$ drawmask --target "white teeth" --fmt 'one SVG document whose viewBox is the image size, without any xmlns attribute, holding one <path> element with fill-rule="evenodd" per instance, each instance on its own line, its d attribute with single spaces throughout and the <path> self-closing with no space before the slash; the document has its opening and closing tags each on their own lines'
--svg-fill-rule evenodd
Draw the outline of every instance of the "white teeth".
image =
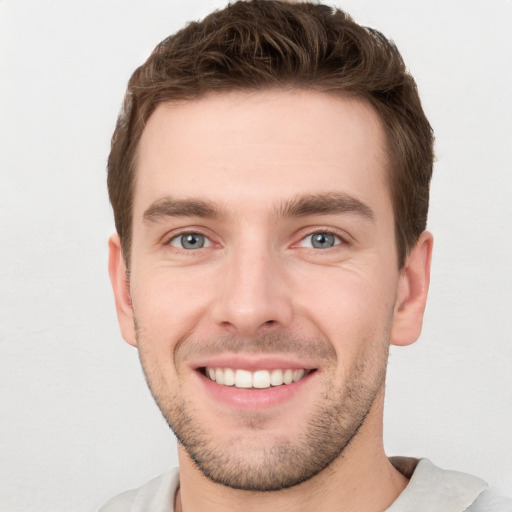
<svg viewBox="0 0 512 512">
<path fill-rule="evenodd" d="M 235 377 L 235 373 L 232 369 L 228 368 L 227 367 L 224 371 L 224 385 L 229 386 L 234 386 L 236 381 Z"/>
<path fill-rule="evenodd" d="M 287 385 L 293 382 L 297 382 L 306 376 L 309 372 L 304 369 L 289 369 L 259 370 L 252 372 L 240 369 L 235 370 L 230 368 L 219 368 L 207 367 L 204 372 L 210 379 L 218 384 L 240 388 L 249 388 L 264 389 L 273 386 Z"/>
<path fill-rule="evenodd" d="M 300 380 L 304 377 L 305 371 L 302 369 L 298 369 L 300 370 L 294 370 L 293 375 L 293 382 L 296 382 Z"/>
<path fill-rule="evenodd" d="M 238 369 L 240 370 L 236 370 L 235 377 L 235 387 L 240 388 L 251 388 L 252 386 L 252 375 L 250 371 L 242 370 Z M 217 375 L 217 371 L 216 369 L 216 373 Z"/>
<path fill-rule="evenodd" d="M 270 377 L 270 382 L 272 386 L 278 386 L 283 384 L 283 371 L 279 369 L 276 369 L 271 372 Z"/>
<path fill-rule="evenodd" d="M 252 377 L 252 386 L 255 388 L 263 389 L 264 388 L 269 388 L 271 383 L 270 382 L 270 375 L 268 371 L 266 370 L 255 371 Z"/>
</svg>

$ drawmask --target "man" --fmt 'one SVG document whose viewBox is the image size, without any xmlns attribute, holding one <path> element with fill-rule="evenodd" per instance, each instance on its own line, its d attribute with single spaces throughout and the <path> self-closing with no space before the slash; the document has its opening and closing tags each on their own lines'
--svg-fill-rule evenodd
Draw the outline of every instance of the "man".
<svg viewBox="0 0 512 512">
<path fill-rule="evenodd" d="M 436 511 L 490 510 L 492 498 L 479 478 L 438 469 L 426 459 L 386 458 L 382 440 L 383 396 L 389 344 L 409 345 L 419 337 L 428 288 L 433 236 L 425 230 L 433 155 L 433 136 L 413 82 L 395 46 L 376 31 L 358 26 L 345 14 L 325 6 L 268 0 L 235 3 L 163 41 L 132 77 L 112 142 L 107 181 L 118 233 L 110 239 L 109 267 L 123 338 L 137 348 L 150 390 L 179 442 L 179 468 L 108 502 L 103 511 L 295 510 Z"/>
</svg>

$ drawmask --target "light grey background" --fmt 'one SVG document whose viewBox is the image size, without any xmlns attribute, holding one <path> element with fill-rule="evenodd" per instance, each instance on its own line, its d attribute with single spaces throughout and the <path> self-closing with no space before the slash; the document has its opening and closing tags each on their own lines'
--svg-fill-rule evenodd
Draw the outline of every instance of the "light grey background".
<svg viewBox="0 0 512 512">
<path fill-rule="evenodd" d="M 6 0 L 0 1 L 0 169 L 0 510 L 8 512 L 90 511 L 118 492 L 138 485 L 176 463 L 175 441 L 145 387 L 135 350 L 123 342 L 118 331 L 107 273 L 107 237 L 114 229 L 105 186 L 105 167 L 111 133 L 129 74 L 146 58 L 156 43 L 191 19 L 198 19 L 224 1 L 90 0 Z M 349 0 L 337 3 L 362 23 L 378 28 L 396 41 L 417 82 L 437 139 L 437 157 L 429 225 L 436 239 L 430 299 L 422 339 L 413 347 L 393 349 L 390 364 L 385 421 L 385 443 L 389 454 L 427 456 L 443 467 L 475 473 L 512 494 L 512 169 L 512 0 L 470 1 Z"/>
</svg>

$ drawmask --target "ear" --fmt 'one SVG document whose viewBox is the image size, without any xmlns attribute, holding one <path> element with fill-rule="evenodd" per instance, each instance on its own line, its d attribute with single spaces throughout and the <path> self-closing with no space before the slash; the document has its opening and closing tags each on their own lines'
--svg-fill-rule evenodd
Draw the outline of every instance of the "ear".
<svg viewBox="0 0 512 512">
<path fill-rule="evenodd" d="M 433 237 L 428 231 L 424 231 L 407 257 L 405 265 L 400 275 L 391 336 L 391 344 L 404 346 L 414 343 L 420 336 L 430 280 L 430 272 L 433 242 Z"/>
<path fill-rule="evenodd" d="M 126 267 L 123 256 L 120 240 L 117 233 L 111 236 L 109 240 L 109 262 L 108 269 L 115 299 L 115 303 L 118 320 L 122 335 L 125 341 L 131 345 L 136 346 L 135 324 L 133 311 L 130 294 L 129 280 L 126 274 Z"/>
</svg>

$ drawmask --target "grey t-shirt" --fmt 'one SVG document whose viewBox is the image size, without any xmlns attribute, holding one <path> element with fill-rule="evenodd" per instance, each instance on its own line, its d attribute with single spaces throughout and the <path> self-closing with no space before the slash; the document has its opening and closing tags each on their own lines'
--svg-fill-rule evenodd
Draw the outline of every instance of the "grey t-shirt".
<svg viewBox="0 0 512 512">
<path fill-rule="evenodd" d="M 444 470 L 434 465 L 427 459 L 416 459 L 401 457 L 391 457 L 391 463 L 410 480 L 406 488 L 386 512 L 512 512 L 512 500 L 499 496 L 489 489 L 484 481 L 474 476 L 455 471 Z M 179 470 L 175 468 L 148 482 L 140 488 L 127 491 L 115 497 L 102 507 L 98 512 L 174 512 L 175 495 L 179 485 Z"/>
</svg>

